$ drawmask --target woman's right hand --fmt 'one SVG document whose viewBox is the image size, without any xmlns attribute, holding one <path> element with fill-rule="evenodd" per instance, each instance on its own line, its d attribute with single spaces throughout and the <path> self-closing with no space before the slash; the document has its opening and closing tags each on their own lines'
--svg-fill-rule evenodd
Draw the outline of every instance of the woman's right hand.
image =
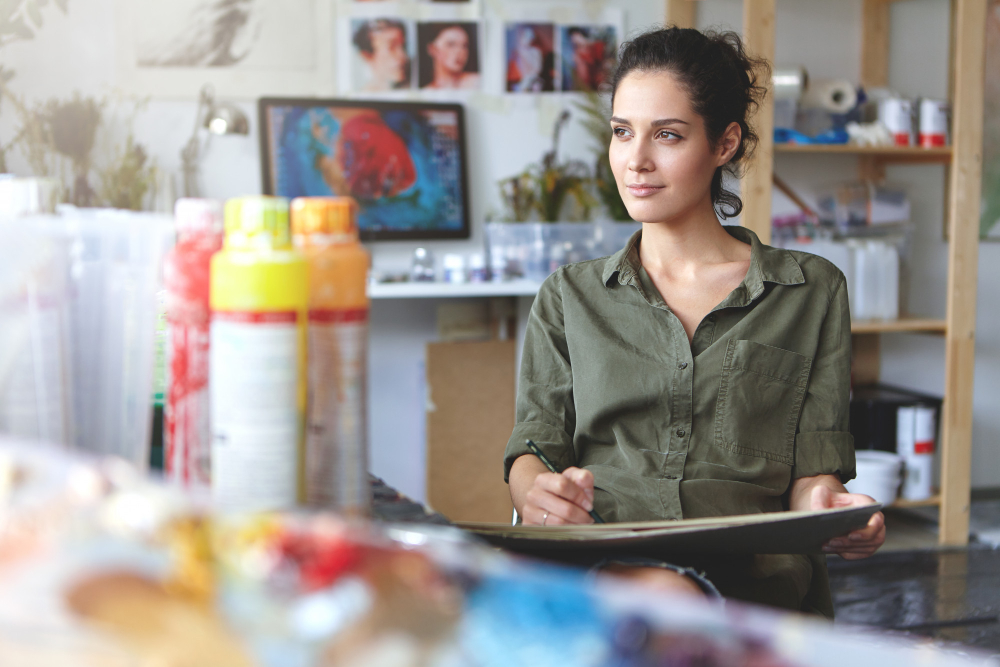
<svg viewBox="0 0 1000 667">
<path fill-rule="evenodd" d="M 538 473 L 531 488 L 527 492 L 521 514 L 524 525 L 547 525 L 592 524 L 595 520 L 587 513 L 593 508 L 594 480 L 591 471 L 570 466 L 560 474 L 548 472 Z"/>
</svg>

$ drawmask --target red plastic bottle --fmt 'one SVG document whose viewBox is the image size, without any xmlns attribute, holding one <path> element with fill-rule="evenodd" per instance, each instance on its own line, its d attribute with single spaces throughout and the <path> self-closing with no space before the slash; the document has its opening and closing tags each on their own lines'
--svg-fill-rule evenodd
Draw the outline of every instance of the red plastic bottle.
<svg viewBox="0 0 1000 667">
<path fill-rule="evenodd" d="M 211 256 L 223 246 L 223 208 L 221 202 L 204 199 L 179 199 L 174 210 L 178 236 L 176 245 L 166 259 L 164 270 L 168 332 L 168 385 L 165 409 L 164 466 L 168 479 L 189 487 L 209 487 L 211 483 L 211 438 L 209 418 L 209 351 L 210 329 L 209 284 Z"/>
</svg>

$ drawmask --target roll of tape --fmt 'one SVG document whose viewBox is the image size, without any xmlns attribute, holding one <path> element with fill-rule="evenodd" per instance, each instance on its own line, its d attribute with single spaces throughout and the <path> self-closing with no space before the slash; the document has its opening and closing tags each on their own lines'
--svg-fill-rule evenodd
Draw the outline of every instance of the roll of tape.
<svg viewBox="0 0 1000 667">
<path fill-rule="evenodd" d="M 803 92 L 808 86 L 808 75 L 806 71 L 803 67 L 797 67 L 793 68 L 778 68 L 773 71 L 772 76 L 773 91 L 774 99 L 786 99 L 797 100 L 802 96 Z"/>
<path fill-rule="evenodd" d="M 857 93 L 853 84 L 846 80 L 831 79 L 827 80 L 816 80 L 809 83 L 802 97 L 801 104 L 807 108 L 820 108 L 830 112 L 842 114 L 850 111 L 857 105 Z"/>
</svg>

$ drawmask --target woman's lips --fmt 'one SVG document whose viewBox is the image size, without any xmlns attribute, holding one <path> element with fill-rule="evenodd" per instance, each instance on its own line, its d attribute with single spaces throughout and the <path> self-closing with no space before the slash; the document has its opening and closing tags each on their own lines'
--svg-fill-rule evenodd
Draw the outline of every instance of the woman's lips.
<svg viewBox="0 0 1000 667">
<path fill-rule="evenodd" d="M 632 196 L 639 197 L 647 197 L 657 193 L 665 187 L 663 186 L 656 186 L 645 184 L 633 184 L 631 185 L 627 185 L 627 189 Z"/>
</svg>

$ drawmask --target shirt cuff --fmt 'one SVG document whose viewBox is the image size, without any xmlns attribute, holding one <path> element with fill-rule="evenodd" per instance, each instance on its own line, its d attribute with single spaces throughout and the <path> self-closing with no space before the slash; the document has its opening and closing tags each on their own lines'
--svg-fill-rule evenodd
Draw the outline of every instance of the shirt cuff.
<svg viewBox="0 0 1000 667">
<path fill-rule="evenodd" d="M 570 436 L 563 430 L 542 422 L 524 422 L 516 425 L 507 444 L 504 457 L 504 482 L 509 482 L 510 470 L 515 460 L 522 455 L 532 454 L 524 442 L 529 439 L 533 441 L 557 468 L 561 471 L 576 464 Z"/>
<path fill-rule="evenodd" d="M 838 475 L 843 484 L 856 477 L 854 445 L 853 436 L 848 432 L 824 431 L 797 433 L 795 443 L 795 461 L 792 473 L 792 479 L 822 475 Z"/>
</svg>

